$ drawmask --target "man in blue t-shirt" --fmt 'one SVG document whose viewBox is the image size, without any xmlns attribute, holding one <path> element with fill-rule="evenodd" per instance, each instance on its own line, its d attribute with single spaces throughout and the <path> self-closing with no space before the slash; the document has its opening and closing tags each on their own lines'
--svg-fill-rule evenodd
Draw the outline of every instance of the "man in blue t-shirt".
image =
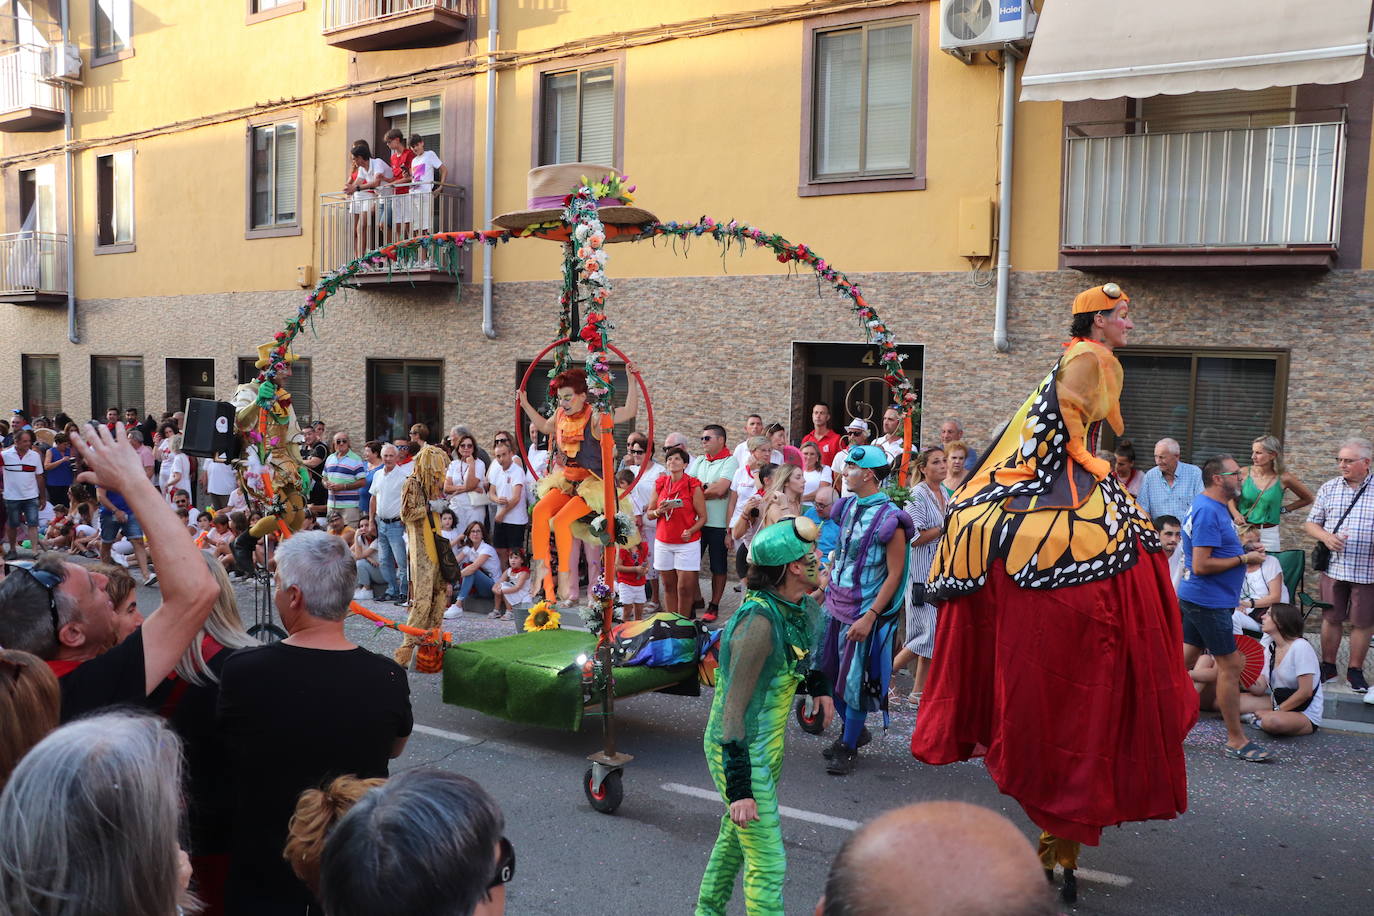
<svg viewBox="0 0 1374 916">
<path fill-rule="evenodd" d="M 132 547 L 145 586 L 157 585 L 156 573 L 150 573 L 147 550 L 143 530 L 129 505 L 121 493 L 112 489 L 97 487 L 97 500 L 100 508 L 98 516 L 101 540 L 100 545 L 100 560 L 107 564 L 112 562 L 112 546 L 122 537 L 126 537 Z"/>
<path fill-rule="evenodd" d="M 1273 754 L 1246 738 L 1240 723 L 1239 696 L 1244 659 L 1237 649 L 1232 629 L 1232 615 L 1239 602 L 1248 561 L 1262 562 L 1264 552 L 1246 553 L 1240 543 L 1227 505 L 1240 493 L 1239 465 L 1230 455 L 1220 455 L 1207 461 L 1202 468 L 1203 491 L 1196 496 L 1181 531 L 1185 567 L 1177 591 L 1182 615 L 1185 664 L 1190 670 L 1204 649 L 1213 656 L 1217 669 L 1216 697 L 1227 731 L 1226 756 L 1250 762 L 1269 762 Z"/>
</svg>

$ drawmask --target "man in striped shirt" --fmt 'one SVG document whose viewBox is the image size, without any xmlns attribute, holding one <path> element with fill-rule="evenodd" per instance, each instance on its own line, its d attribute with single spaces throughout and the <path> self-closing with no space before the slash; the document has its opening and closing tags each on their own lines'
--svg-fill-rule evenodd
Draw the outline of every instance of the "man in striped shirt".
<svg viewBox="0 0 1374 916">
<path fill-rule="evenodd" d="M 323 479 L 325 488 L 328 492 L 327 507 L 328 514 L 339 513 L 347 525 L 356 527 L 359 519 L 359 501 L 360 491 L 367 483 L 367 465 L 359 455 L 350 449 L 350 438 L 346 432 L 338 431 L 333 438 L 334 451 L 323 465 Z"/>
</svg>

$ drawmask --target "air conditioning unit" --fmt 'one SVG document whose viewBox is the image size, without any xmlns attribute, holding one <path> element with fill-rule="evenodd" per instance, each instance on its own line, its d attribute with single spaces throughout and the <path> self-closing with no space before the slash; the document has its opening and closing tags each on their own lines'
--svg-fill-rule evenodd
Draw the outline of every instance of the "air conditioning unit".
<svg viewBox="0 0 1374 916">
<path fill-rule="evenodd" d="M 974 52 L 1000 49 L 1010 44 L 1023 45 L 1032 38 L 1038 16 L 1032 6 L 1031 0 L 942 0 L 940 16 L 940 48 L 968 63 Z"/>
<path fill-rule="evenodd" d="M 44 69 L 43 77 L 46 81 L 64 83 L 76 86 L 81 85 L 82 59 L 79 46 L 68 43 L 57 43 L 45 49 L 43 64 Z"/>
</svg>

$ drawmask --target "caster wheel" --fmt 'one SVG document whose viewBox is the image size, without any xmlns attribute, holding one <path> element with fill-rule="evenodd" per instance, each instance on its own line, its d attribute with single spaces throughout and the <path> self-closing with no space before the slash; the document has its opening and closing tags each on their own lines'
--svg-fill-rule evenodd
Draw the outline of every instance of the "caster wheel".
<svg viewBox="0 0 1374 916">
<path fill-rule="evenodd" d="M 258 624 L 247 629 L 247 633 L 261 643 L 266 644 L 274 643 L 285 639 L 287 634 L 283 629 L 273 624 Z"/>
<path fill-rule="evenodd" d="M 613 814 L 619 807 L 623 799 L 622 771 L 614 770 L 607 774 L 598 791 L 593 788 L 593 771 L 590 767 L 584 772 L 583 783 L 584 793 L 588 802 L 594 810 L 606 814 Z"/>
<path fill-rule="evenodd" d="M 795 717 L 802 730 L 811 735 L 819 735 L 824 731 L 823 718 L 819 713 L 813 716 L 808 716 L 806 710 L 807 705 L 806 699 L 798 699 L 795 711 Z"/>
</svg>

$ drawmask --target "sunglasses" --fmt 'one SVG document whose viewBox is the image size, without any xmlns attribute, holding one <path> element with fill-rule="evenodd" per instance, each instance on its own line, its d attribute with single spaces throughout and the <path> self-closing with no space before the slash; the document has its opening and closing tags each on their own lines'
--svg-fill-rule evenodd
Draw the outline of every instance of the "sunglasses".
<svg viewBox="0 0 1374 916">
<path fill-rule="evenodd" d="M 55 574 L 46 570 L 32 568 L 25 566 L 6 564 L 7 574 L 25 573 L 44 589 L 47 594 L 48 602 L 48 609 L 55 640 L 60 630 L 60 625 L 56 603 L 55 592 L 56 587 L 61 583 L 61 579 Z"/>
<path fill-rule="evenodd" d="M 499 437 L 494 440 L 494 444 L 510 444 L 510 439 L 506 437 Z"/>
<path fill-rule="evenodd" d="M 716 437 L 713 435 L 704 435 L 700 437 L 700 441 L 704 442 L 708 442 L 713 441 Z"/>
<path fill-rule="evenodd" d="M 509 839 L 503 836 L 500 842 L 500 858 L 494 875 L 487 889 L 492 890 L 499 886 L 507 884 L 513 880 L 515 873 L 516 856 L 513 846 Z"/>
<path fill-rule="evenodd" d="M 630 454 L 645 454 L 645 449 L 638 449 L 632 448 L 628 450 Z"/>
</svg>

